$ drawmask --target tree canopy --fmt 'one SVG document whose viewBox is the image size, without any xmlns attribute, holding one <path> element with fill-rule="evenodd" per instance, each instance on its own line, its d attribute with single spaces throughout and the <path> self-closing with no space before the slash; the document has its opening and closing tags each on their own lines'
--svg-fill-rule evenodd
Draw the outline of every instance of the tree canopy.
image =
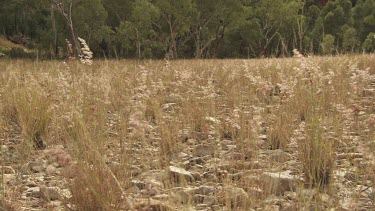
<svg viewBox="0 0 375 211">
<path fill-rule="evenodd" d="M 96 57 L 121 58 L 229 58 L 281 57 L 291 55 L 294 48 L 305 54 L 328 54 L 360 52 L 373 52 L 375 48 L 375 0 L 212 0 L 0 0 L 0 33 L 9 40 L 35 50 L 44 58 L 63 58 L 67 39 L 78 49 L 77 36 L 85 39 Z M 0 53 L 6 53 L 4 49 L 0 47 Z"/>
</svg>

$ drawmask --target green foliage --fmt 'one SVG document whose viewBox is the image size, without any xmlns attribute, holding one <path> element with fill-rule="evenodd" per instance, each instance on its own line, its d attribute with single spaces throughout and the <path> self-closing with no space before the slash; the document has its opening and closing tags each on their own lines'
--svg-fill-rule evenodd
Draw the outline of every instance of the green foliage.
<svg viewBox="0 0 375 211">
<path fill-rule="evenodd" d="M 361 48 L 368 53 L 373 50 L 372 38 L 368 35 L 375 32 L 375 0 L 359 0 L 354 4 L 349 0 L 328 1 L 325 5 L 320 1 L 306 0 L 302 1 L 288 0 L 139 0 L 82 0 L 76 1 L 62 0 L 63 3 L 72 2 L 72 20 L 76 36 L 85 38 L 96 56 L 138 58 L 162 58 L 166 56 L 172 58 L 252 57 L 267 56 L 286 56 L 291 55 L 292 49 L 296 48 L 302 52 L 329 54 L 333 52 L 332 46 L 324 49 L 321 45 L 330 46 L 332 39 L 324 35 L 332 35 L 338 52 L 356 52 Z M 41 56 L 52 58 L 61 58 L 66 47 L 65 39 L 70 39 L 71 30 L 67 27 L 65 17 L 58 12 L 52 1 L 42 0 L 0 0 L 0 30 L 3 36 L 8 38 L 21 35 L 30 41 L 23 43 L 27 48 L 38 48 Z M 17 57 L 22 53 L 18 50 L 13 50 L 12 55 Z"/>
<path fill-rule="evenodd" d="M 344 32 L 343 41 L 343 46 L 344 50 L 352 52 L 358 47 L 360 43 L 357 37 L 357 33 L 356 29 L 350 27 Z"/>
<path fill-rule="evenodd" d="M 362 47 L 363 51 L 366 52 L 374 52 L 375 50 L 375 33 L 369 33 L 365 41 L 363 42 Z"/>
<path fill-rule="evenodd" d="M 366 39 L 368 34 L 372 32 L 375 32 L 375 0 L 361 0 L 357 1 L 356 5 L 353 9 L 353 16 L 355 23 L 355 28 L 356 28 L 358 32 L 359 38 L 363 41 Z"/>
<path fill-rule="evenodd" d="M 34 56 L 32 53 L 28 53 L 23 50 L 22 48 L 12 48 L 8 53 L 9 57 L 12 58 L 16 59 L 19 58 L 33 58 Z"/>
<path fill-rule="evenodd" d="M 335 44 L 335 37 L 332 35 L 329 34 L 325 35 L 321 44 L 322 52 L 323 54 L 328 55 L 333 53 L 335 49 L 334 42 Z"/>
</svg>

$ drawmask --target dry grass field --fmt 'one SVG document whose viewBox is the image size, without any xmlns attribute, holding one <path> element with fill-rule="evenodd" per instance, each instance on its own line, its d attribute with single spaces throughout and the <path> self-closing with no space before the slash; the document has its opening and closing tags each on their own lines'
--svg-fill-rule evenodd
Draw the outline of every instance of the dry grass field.
<svg viewBox="0 0 375 211">
<path fill-rule="evenodd" d="M 246 60 L 124 61 L 96 61 L 90 66 L 74 62 L 39 62 L 6 60 L 0 61 L 0 81 L 1 187 L 0 210 L 168 210 L 348 210 L 375 210 L 375 55 L 355 55 L 349 56 Z"/>
</svg>

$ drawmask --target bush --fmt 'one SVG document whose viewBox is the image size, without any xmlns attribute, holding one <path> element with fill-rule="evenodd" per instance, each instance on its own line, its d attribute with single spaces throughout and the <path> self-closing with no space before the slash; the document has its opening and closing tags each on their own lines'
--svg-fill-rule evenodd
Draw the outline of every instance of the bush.
<svg viewBox="0 0 375 211">
<path fill-rule="evenodd" d="M 35 56 L 31 53 L 26 52 L 21 48 L 12 48 L 9 52 L 9 54 L 8 52 L 10 58 L 32 58 Z"/>
<path fill-rule="evenodd" d="M 326 35 L 325 35 L 321 44 L 322 52 L 324 55 L 328 55 L 333 53 L 335 49 L 334 47 L 335 37 L 332 35 L 328 34 Z"/>
<path fill-rule="evenodd" d="M 365 41 L 363 42 L 362 47 L 363 51 L 366 52 L 373 52 L 375 49 L 375 33 L 369 33 Z"/>
<path fill-rule="evenodd" d="M 351 52 L 355 51 L 360 43 L 357 36 L 357 31 L 353 28 L 349 27 L 345 32 L 343 36 L 343 46 L 345 50 Z"/>
</svg>

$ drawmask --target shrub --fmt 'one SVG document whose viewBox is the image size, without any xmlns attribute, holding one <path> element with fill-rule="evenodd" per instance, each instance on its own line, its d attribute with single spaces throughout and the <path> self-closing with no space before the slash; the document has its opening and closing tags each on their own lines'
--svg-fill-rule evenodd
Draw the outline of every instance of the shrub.
<svg viewBox="0 0 375 211">
<path fill-rule="evenodd" d="M 360 43 L 357 36 L 357 31 L 353 28 L 349 27 L 345 32 L 343 36 L 343 46 L 346 51 L 350 51 L 351 52 L 355 51 L 358 46 Z"/>
<path fill-rule="evenodd" d="M 323 54 L 328 55 L 333 53 L 335 49 L 334 45 L 335 39 L 336 38 L 332 35 L 329 34 L 325 35 L 321 44 L 322 52 Z"/>
<path fill-rule="evenodd" d="M 17 58 L 32 58 L 35 56 L 31 53 L 29 53 L 25 52 L 22 48 L 12 48 L 9 52 L 9 57 L 14 59 Z"/>
<path fill-rule="evenodd" d="M 368 35 L 366 39 L 362 45 L 362 47 L 363 51 L 368 52 L 373 52 L 375 49 L 375 33 L 372 33 L 368 34 Z"/>
</svg>

